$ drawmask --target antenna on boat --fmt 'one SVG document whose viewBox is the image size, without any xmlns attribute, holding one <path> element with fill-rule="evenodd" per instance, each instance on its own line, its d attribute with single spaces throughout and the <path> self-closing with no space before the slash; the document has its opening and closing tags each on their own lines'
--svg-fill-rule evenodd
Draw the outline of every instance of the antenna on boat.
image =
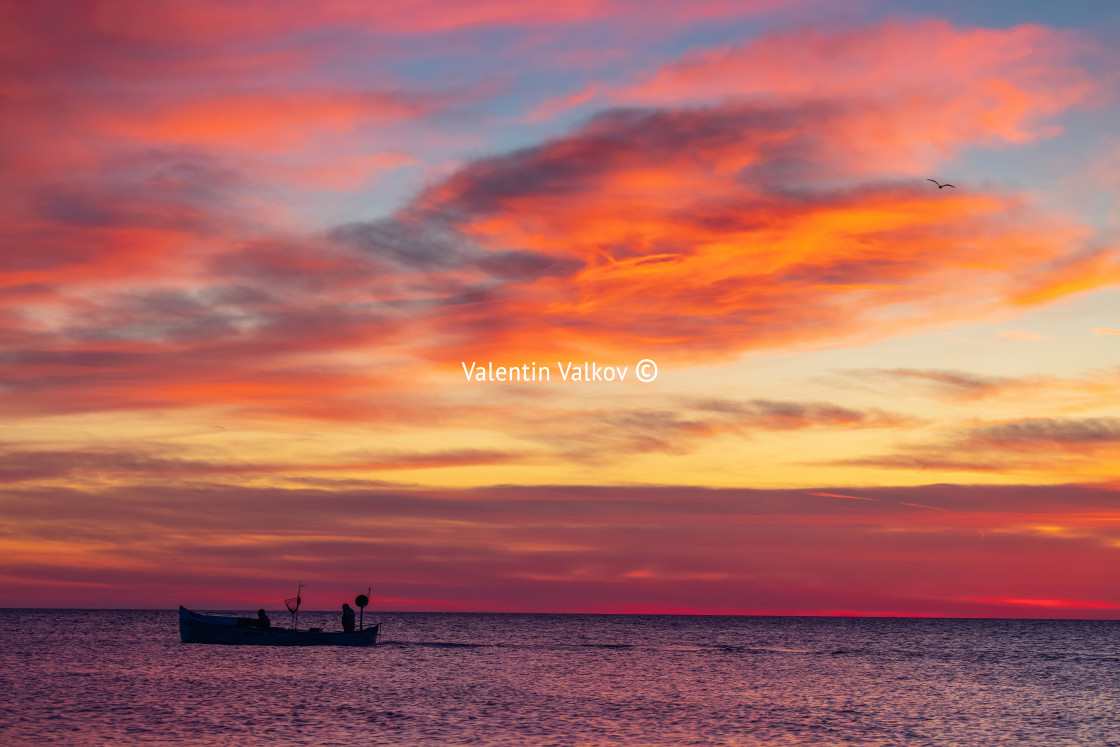
<svg viewBox="0 0 1120 747">
<path fill-rule="evenodd" d="M 363 629 L 364 608 L 368 605 L 369 601 L 368 595 L 372 589 L 368 586 L 366 594 L 359 594 L 355 599 L 355 603 L 359 608 L 360 612 L 359 621 L 359 630 Z"/>
<path fill-rule="evenodd" d="M 301 601 L 300 593 L 302 588 L 302 581 L 300 580 L 297 589 L 297 596 L 293 598 L 289 598 L 285 600 L 285 604 L 292 617 L 292 630 L 295 631 L 298 626 L 298 611 Z"/>
</svg>

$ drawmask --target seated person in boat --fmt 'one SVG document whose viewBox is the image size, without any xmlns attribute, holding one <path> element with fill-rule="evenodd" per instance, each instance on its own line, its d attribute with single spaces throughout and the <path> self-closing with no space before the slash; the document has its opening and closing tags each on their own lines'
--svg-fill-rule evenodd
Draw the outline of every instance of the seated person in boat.
<svg viewBox="0 0 1120 747">
<path fill-rule="evenodd" d="M 353 609 L 346 603 L 343 603 L 342 607 L 343 611 L 342 616 L 342 624 L 344 632 L 350 632 L 354 631 L 355 625 L 355 617 Z"/>
<path fill-rule="evenodd" d="M 239 617 L 236 622 L 237 627 L 241 628 L 252 627 L 271 628 L 271 622 L 264 609 L 260 609 L 257 614 L 257 618 Z"/>
</svg>

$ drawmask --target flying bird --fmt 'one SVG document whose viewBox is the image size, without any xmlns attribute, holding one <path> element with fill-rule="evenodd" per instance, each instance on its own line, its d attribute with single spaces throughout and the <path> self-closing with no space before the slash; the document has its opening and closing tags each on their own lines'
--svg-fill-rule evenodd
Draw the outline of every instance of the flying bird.
<svg viewBox="0 0 1120 747">
<path fill-rule="evenodd" d="M 951 184 L 945 183 L 947 184 L 942 184 L 933 179 L 926 179 L 936 184 L 940 190 L 941 188 L 948 187 L 955 188 L 955 186 Z"/>
</svg>

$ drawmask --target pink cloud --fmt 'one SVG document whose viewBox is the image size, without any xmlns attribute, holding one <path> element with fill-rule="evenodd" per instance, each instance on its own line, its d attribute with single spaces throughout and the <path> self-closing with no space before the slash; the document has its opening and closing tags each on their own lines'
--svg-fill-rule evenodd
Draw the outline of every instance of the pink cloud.
<svg viewBox="0 0 1120 747">
<path fill-rule="evenodd" d="M 937 19 L 907 23 L 889 22 L 842 32 L 807 29 L 772 33 L 744 43 L 696 51 L 667 64 L 637 83 L 613 87 L 596 84 L 539 105 L 533 117 L 539 118 L 591 100 L 615 104 L 676 105 L 720 102 L 728 100 L 773 101 L 841 101 L 855 111 L 862 110 L 873 123 L 842 132 L 849 167 L 888 171 L 925 169 L 967 143 L 1021 143 L 1061 132 L 1049 119 L 1073 106 L 1089 104 L 1100 91 L 1099 83 L 1077 63 L 1080 54 L 1100 55 L 1078 35 L 1035 25 L 1007 29 L 959 29 Z"/>
</svg>

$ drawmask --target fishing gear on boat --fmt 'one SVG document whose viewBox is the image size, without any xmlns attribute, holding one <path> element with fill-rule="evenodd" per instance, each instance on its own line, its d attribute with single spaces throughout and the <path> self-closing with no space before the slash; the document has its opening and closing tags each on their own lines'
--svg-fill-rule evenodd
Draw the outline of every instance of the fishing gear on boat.
<svg viewBox="0 0 1120 747">
<path fill-rule="evenodd" d="M 364 608 L 369 604 L 369 594 L 372 588 L 368 586 L 366 594 L 360 594 L 355 597 L 355 603 L 358 607 L 360 611 L 359 616 L 359 630 L 363 629 Z"/>
<path fill-rule="evenodd" d="M 301 601 L 301 597 L 302 581 L 299 581 L 299 584 L 297 588 L 297 597 L 285 599 L 285 604 L 292 617 L 292 630 L 294 631 L 298 629 L 298 612 Z"/>
</svg>

